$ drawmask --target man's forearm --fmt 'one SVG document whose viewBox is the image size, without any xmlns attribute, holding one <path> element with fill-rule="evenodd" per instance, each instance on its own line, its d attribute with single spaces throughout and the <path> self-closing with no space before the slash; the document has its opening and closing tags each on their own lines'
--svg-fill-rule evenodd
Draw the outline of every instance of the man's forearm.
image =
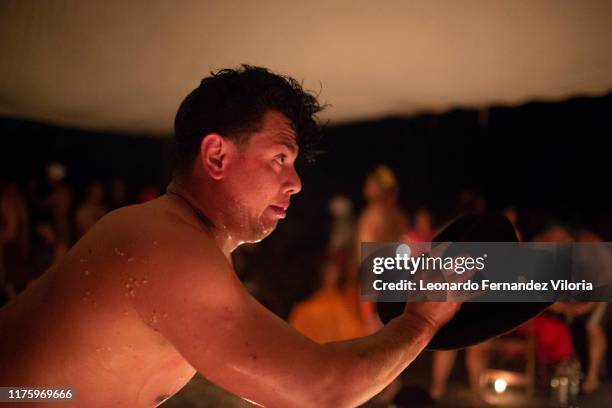
<svg viewBox="0 0 612 408">
<path fill-rule="evenodd" d="M 343 406 L 356 406 L 366 401 L 378 393 L 403 371 L 419 354 L 429 342 L 435 333 L 436 329 L 433 325 L 424 320 L 402 316 L 391 321 L 383 328 L 375 334 L 354 340 L 330 343 L 325 345 L 331 362 L 331 368 L 337 379 L 338 403 Z"/>
</svg>

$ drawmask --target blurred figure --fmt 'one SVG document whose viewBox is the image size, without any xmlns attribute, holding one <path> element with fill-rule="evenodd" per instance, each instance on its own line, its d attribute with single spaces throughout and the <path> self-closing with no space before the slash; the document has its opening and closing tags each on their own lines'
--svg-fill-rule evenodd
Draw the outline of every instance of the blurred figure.
<svg viewBox="0 0 612 408">
<path fill-rule="evenodd" d="M 545 384 L 549 378 L 547 378 L 550 373 L 558 364 L 574 357 L 575 352 L 571 334 L 569 327 L 561 316 L 563 313 L 563 304 L 559 303 L 555 303 L 543 313 L 537 316 L 531 321 L 536 342 L 537 360 L 544 365 L 544 373 L 547 373 L 539 379 Z M 518 333 L 526 334 L 527 328 L 527 323 L 517 329 Z"/>
<path fill-rule="evenodd" d="M 35 278 L 43 274 L 51 266 L 69 249 L 67 244 L 59 244 L 57 238 L 51 217 L 41 217 L 34 221 L 34 227 L 32 231 L 31 252 L 32 276 Z"/>
<path fill-rule="evenodd" d="M 415 243 L 424 242 L 431 242 L 434 236 L 434 230 L 432 226 L 432 217 L 430 211 L 425 208 L 420 208 L 416 213 L 414 217 L 414 226 L 402 237 L 402 241 Z"/>
<path fill-rule="evenodd" d="M 321 279 L 321 287 L 308 299 L 295 305 L 289 316 L 289 323 L 301 333 L 319 343 L 326 343 L 352 339 L 372 334 L 381 327 L 378 319 L 365 319 L 360 308 L 358 273 L 352 252 L 348 251 L 331 251 L 323 265 Z M 397 378 L 371 400 L 375 404 L 389 404 L 400 388 L 400 382 Z"/>
<path fill-rule="evenodd" d="M 585 376 L 582 386 L 583 392 L 590 393 L 596 390 L 600 385 L 600 377 L 602 370 L 602 366 L 607 350 L 607 338 L 604 329 L 609 304 L 606 302 L 588 302 L 584 303 L 579 303 L 569 304 L 570 308 L 568 311 L 570 318 L 577 317 L 584 321 L 584 326 L 587 337 L 587 352 L 588 358 Z M 575 238 L 576 242 L 604 242 L 597 234 L 587 230 L 581 230 L 575 234 Z"/>
<path fill-rule="evenodd" d="M 104 193 L 102 184 L 96 181 L 91 183 L 86 190 L 85 199 L 78 208 L 76 212 L 76 221 L 78 236 L 82 237 L 107 211 L 103 203 Z"/>
<path fill-rule="evenodd" d="M 564 317 L 567 303 L 557 302 L 552 305 L 543 313 L 533 319 L 533 326 L 536 342 L 537 358 L 539 362 L 544 363 L 547 372 L 545 378 L 547 381 L 549 373 L 552 369 L 565 361 L 575 357 L 575 350 L 571 332 L 566 320 Z M 569 243 L 573 241 L 573 237 L 565 227 L 557 223 L 550 223 L 543 231 L 533 237 L 533 242 L 550 242 Z"/>
<path fill-rule="evenodd" d="M 126 183 L 124 179 L 120 177 L 113 177 L 110 181 L 108 187 L 108 198 L 107 202 L 109 211 L 128 205 L 127 192 L 127 188 Z"/>
<path fill-rule="evenodd" d="M 379 165 L 367 176 L 364 187 L 364 195 L 367 201 L 366 207 L 361 214 L 358 220 L 357 229 L 357 244 L 359 248 L 361 242 L 398 242 L 403 234 L 407 232 L 408 224 L 406 214 L 400 209 L 397 201 L 398 191 L 396 176 L 390 168 L 384 165 Z"/>
<path fill-rule="evenodd" d="M 354 296 L 348 283 L 356 273 L 352 270 L 354 265 L 349 254 L 340 251 L 330 253 L 323 266 L 321 275 L 320 288 L 308 299 L 295 305 L 289 317 L 289 323 L 304 335 L 319 343 L 324 343 L 349 339 L 367 335 L 372 332 L 362 320 L 357 309 L 353 305 Z"/>
<path fill-rule="evenodd" d="M 585 328 L 587 339 L 587 355 L 588 357 L 585 376 L 582 385 L 583 392 L 590 393 L 596 390 L 600 385 L 600 376 L 607 347 L 607 338 L 603 329 L 602 322 L 608 306 L 608 302 L 557 302 L 551 308 L 554 312 L 564 315 L 567 321 L 572 322 L 576 319 L 581 321 Z"/>
<path fill-rule="evenodd" d="M 604 302 L 593 302 L 585 326 L 587 336 L 588 364 L 582 388 L 585 393 L 590 393 L 596 390 L 600 385 L 600 377 L 602 369 L 602 364 L 604 360 L 607 349 L 607 338 L 602 324 L 608 308 L 608 303 Z"/>
<path fill-rule="evenodd" d="M 76 240 L 75 227 L 72 220 L 73 196 L 71 188 L 67 185 L 62 183 L 55 186 L 46 199 L 46 206 L 50 214 L 51 220 L 56 242 L 68 247 Z"/>
<path fill-rule="evenodd" d="M 334 197 L 330 200 L 329 207 L 329 211 L 332 217 L 332 222 L 329 247 L 332 251 L 345 250 L 352 251 L 355 238 L 355 222 L 353 214 L 353 206 L 350 200 L 344 196 L 339 195 Z"/>
<path fill-rule="evenodd" d="M 360 261 L 360 250 L 362 242 L 397 242 L 401 240 L 402 235 L 406 233 L 408 227 L 407 216 L 399 207 L 397 200 L 399 190 L 396 177 L 392 170 L 384 165 L 379 165 L 366 177 L 363 192 L 368 204 L 359 217 L 357 224 L 356 247 L 357 265 Z M 378 321 L 377 326 L 381 325 L 374 310 L 374 305 L 370 302 L 360 302 L 363 319 L 367 321 Z"/>
<path fill-rule="evenodd" d="M 399 189 L 396 176 L 392 170 L 386 165 L 378 165 L 366 178 L 363 191 L 367 203 L 365 208 L 359 217 L 357 224 L 356 249 L 357 263 L 360 262 L 361 242 L 399 242 L 408 229 L 408 217 L 398 204 L 398 197 Z M 372 302 L 359 302 L 360 313 L 363 321 L 368 323 L 369 331 L 382 327 Z M 398 377 L 383 390 L 374 400 L 376 404 L 389 404 L 401 388 L 401 379 Z"/>
<path fill-rule="evenodd" d="M 29 219 L 25 201 L 15 182 L 9 182 L 0 187 L 0 285 L 7 298 L 10 299 L 25 288 L 29 279 L 29 272 L 27 263 L 29 234 Z"/>
<path fill-rule="evenodd" d="M 45 197 L 42 191 L 43 187 L 36 176 L 30 176 L 27 181 L 25 185 L 24 192 L 24 198 L 26 202 L 28 213 L 31 219 L 32 220 L 46 211 L 45 206 L 46 206 Z"/>
<path fill-rule="evenodd" d="M 561 225 L 556 223 L 552 223 L 547 227 L 540 233 L 535 236 L 533 240 L 535 242 L 548 242 L 569 243 L 574 241 L 574 240 L 571 234 L 565 227 Z"/>
<path fill-rule="evenodd" d="M 511 222 L 514 227 L 515 233 L 517 236 L 518 241 L 522 241 L 523 237 L 521 232 L 518 227 L 519 219 L 519 214 L 516 208 L 514 207 L 507 207 L 507 208 L 503 210 L 502 215 L 506 216 L 510 222 Z"/>
<path fill-rule="evenodd" d="M 340 253 L 346 256 L 346 260 L 345 275 L 343 279 L 344 292 L 350 307 L 353 309 L 353 313 L 357 315 L 366 329 L 367 333 L 372 333 L 381 327 L 377 316 L 373 311 L 373 305 L 368 302 L 361 302 L 360 295 L 359 263 L 355 255 L 354 245 L 356 234 L 355 221 L 353 217 L 353 207 L 351 201 L 347 198 L 343 196 L 337 196 L 331 199 L 329 209 L 332 216 L 332 225 L 329 244 L 329 251 L 332 253 Z"/>
<path fill-rule="evenodd" d="M 466 364 L 471 394 L 471 405 L 474 407 L 484 407 L 490 405 L 484 400 L 480 384 L 481 375 L 485 372 L 488 366 L 488 358 L 490 347 L 490 341 L 482 343 L 466 349 Z M 449 377 L 455 362 L 458 351 L 454 350 L 448 351 L 436 351 L 433 356 L 432 383 L 430 389 L 430 394 L 432 398 L 436 400 L 441 398 L 445 394 Z"/>
</svg>

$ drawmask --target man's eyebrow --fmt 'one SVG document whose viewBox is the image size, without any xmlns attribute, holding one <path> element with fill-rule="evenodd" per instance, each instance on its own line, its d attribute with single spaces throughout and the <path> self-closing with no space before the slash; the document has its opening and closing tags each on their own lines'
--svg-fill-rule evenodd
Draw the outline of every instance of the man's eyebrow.
<svg viewBox="0 0 612 408">
<path fill-rule="evenodd" d="M 276 144 L 280 144 L 286 146 L 291 152 L 295 154 L 298 150 L 298 146 L 294 138 L 283 135 L 282 135 L 274 140 L 275 145 Z"/>
</svg>

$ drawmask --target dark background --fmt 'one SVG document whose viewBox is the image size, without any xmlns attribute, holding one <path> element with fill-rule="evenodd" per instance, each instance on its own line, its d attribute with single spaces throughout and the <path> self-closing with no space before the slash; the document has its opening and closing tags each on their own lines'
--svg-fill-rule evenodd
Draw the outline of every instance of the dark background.
<svg viewBox="0 0 612 408">
<path fill-rule="evenodd" d="M 498 211 L 511 205 L 519 209 L 521 229 L 527 239 L 551 222 L 559 222 L 570 228 L 588 227 L 608 241 L 612 241 L 612 159 L 612 93 L 601 97 L 573 99 L 558 103 L 530 103 L 516 107 L 492 107 L 484 111 L 458 109 L 439 114 L 428 114 L 407 118 L 396 118 L 324 127 L 321 155 L 316 163 L 299 168 L 304 189 L 293 201 L 288 218 L 281 223 L 275 234 L 244 254 L 245 274 L 257 285 L 266 285 L 261 299 L 280 315 L 286 316 L 291 304 L 312 291 L 329 234 L 328 200 L 336 194 L 344 194 L 352 200 L 357 214 L 365 204 L 361 193 L 364 177 L 376 164 L 385 163 L 397 172 L 400 185 L 400 205 L 410 213 L 422 206 L 432 209 L 438 223 L 446 221 L 451 215 L 457 194 L 466 189 L 481 193 L 485 197 L 489 211 Z M 79 193 L 91 179 L 105 180 L 113 176 L 125 176 L 131 191 L 149 184 L 157 185 L 162 191 L 170 176 L 173 163 L 173 138 L 150 138 L 143 135 L 122 135 L 71 129 L 19 120 L 0 118 L 2 145 L 0 156 L 1 177 L 6 180 L 17 179 L 23 184 L 32 176 L 42 177 L 45 166 L 49 161 L 58 161 L 68 166 L 68 181 Z"/>
<path fill-rule="evenodd" d="M 612 94 L 596 98 L 577 98 L 559 103 L 531 103 L 514 108 L 492 107 L 486 111 L 456 110 L 440 114 L 430 114 L 409 118 L 394 118 L 335 126 L 324 126 L 323 153 L 314 165 L 300 169 L 305 188 L 295 201 L 311 207 L 315 203 L 326 202 L 333 194 L 346 194 L 359 207 L 363 205 L 361 190 L 364 177 L 376 164 L 386 163 L 397 172 L 401 186 L 400 202 L 410 211 L 424 205 L 440 211 L 462 190 L 469 189 L 484 193 L 489 208 L 496 209 L 511 205 L 524 209 L 539 209 L 551 216 L 574 222 L 591 222 L 595 216 L 612 208 L 612 192 L 610 185 L 612 170 Z M 48 161 L 58 161 L 67 164 L 69 181 L 79 189 L 94 177 L 103 180 L 115 175 L 125 176 L 132 185 L 154 184 L 162 188 L 169 179 L 173 162 L 172 139 L 87 131 L 3 118 L 0 122 L 1 145 L 0 162 L 1 178 L 25 181 L 32 175 L 41 175 Z"/>
</svg>

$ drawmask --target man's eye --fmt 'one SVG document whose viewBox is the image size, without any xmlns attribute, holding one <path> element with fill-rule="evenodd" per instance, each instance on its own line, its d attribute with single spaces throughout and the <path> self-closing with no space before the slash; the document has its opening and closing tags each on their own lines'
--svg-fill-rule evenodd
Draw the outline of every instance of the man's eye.
<svg viewBox="0 0 612 408">
<path fill-rule="evenodd" d="M 276 161 L 280 164 L 284 164 L 285 161 L 287 156 L 285 154 L 281 154 L 277 156 L 276 157 Z"/>
</svg>

